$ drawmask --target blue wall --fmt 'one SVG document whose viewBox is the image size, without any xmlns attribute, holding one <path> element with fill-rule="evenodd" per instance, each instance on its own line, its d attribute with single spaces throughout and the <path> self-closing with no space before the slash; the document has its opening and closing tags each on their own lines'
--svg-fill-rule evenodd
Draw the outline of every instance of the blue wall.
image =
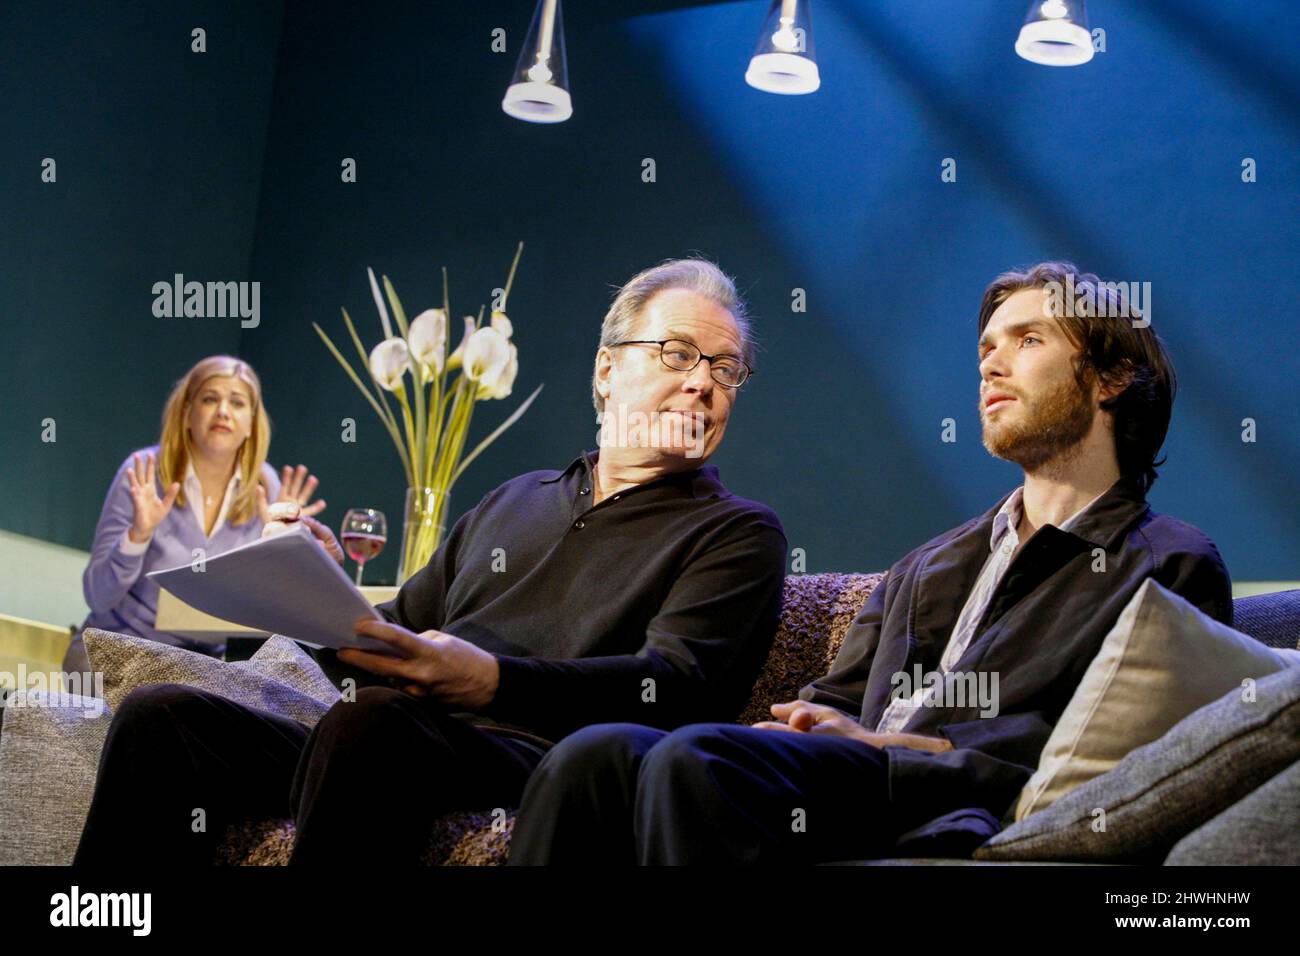
<svg viewBox="0 0 1300 956">
<path fill-rule="evenodd" d="M 1298 340 L 1295 322 L 1300 79 L 1295 4 L 1093 0 L 1093 26 L 1106 28 L 1107 52 L 1074 70 L 1032 66 L 1011 51 L 1024 6 L 1019 0 L 879 0 L 815 4 L 814 28 L 824 87 L 808 98 L 762 95 L 742 80 L 766 3 L 567 5 L 565 15 L 575 117 L 554 128 L 514 122 L 498 106 L 533 5 L 526 0 L 471 5 L 292 3 L 199 6 L 192 16 L 160 4 L 129 19 L 91 7 L 61 18 L 36 5 L 0 13 L 0 70 L 24 93 L 7 103 L 0 300 L 6 339 L 0 527 L 87 548 L 107 482 L 123 453 L 153 440 L 168 385 L 202 354 L 236 348 L 261 371 L 276 428 L 271 461 L 311 464 L 336 525 L 349 505 L 380 506 L 396 524 L 403 486 L 397 458 L 373 415 L 310 330 L 313 319 L 341 337 L 344 305 L 372 343 L 378 333 L 364 267 L 389 274 L 412 314 L 440 300 L 440 265 L 450 268 L 454 313 L 473 312 L 503 278 L 516 240 L 527 244 L 510 309 L 522 358 L 514 396 L 475 413 L 480 436 L 541 381 L 547 387 L 528 415 L 475 464 L 455 490 L 455 512 L 518 470 L 562 465 L 595 440 L 588 376 L 609 287 L 664 257 L 702 251 L 734 273 L 750 296 L 764 348 L 717 461 L 732 489 L 775 506 L 811 569 L 880 569 L 920 541 L 986 507 L 1017 482 L 1018 471 L 983 452 L 976 411 L 975 312 L 984 285 L 1004 267 L 1064 256 L 1113 279 L 1153 282 L 1153 319 L 1175 357 L 1182 384 L 1154 506 L 1199 525 L 1217 541 L 1236 579 L 1300 578 Z M 204 278 L 261 281 L 263 321 L 154 319 L 149 285 L 178 271 Z M 62 155 L 58 187 L 38 183 L 41 156 Z M 209 54 L 188 54 L 188 28 L 208 25 Z M 38 440 L 45 415 L 59 418 L 58 450 Z M 341 158 L 357 158 L 358 183 L 340 183 Z M 392 577 L 396 547 L 378 560 L 373 578 Z M 339 441 L 343 417 L 359 422 L 356 444 Z M 490 32 L 505 27 L 511 50 L 492 53 Z M 1258 182 L 1241 182 L 1242 158 L 1258 161 Z M 807 290 L 808 312 L 790 311 L 793 288 Z M 957 160 L 957 183 L 940 181 L 943 158 Z M 1256 420 L 1258 441 L 1241 442 L 1241 419 Z M 657 182 L 641 182 L 644 157 L 656 159 Z M 957 442 L 939 440 L 947 417 L 957 421 Z"/>
</svg>

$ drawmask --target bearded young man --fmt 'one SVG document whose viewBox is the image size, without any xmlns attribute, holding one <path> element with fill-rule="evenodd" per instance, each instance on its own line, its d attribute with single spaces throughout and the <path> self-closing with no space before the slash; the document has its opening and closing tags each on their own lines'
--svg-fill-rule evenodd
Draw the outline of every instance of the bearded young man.
<svg viewBox="0 0 1300 956">
<path fill-rule="evenodd" d="M 552 749 L 529 780 L 512 840 L 511 864 L 566 862 L 812 862 L 892 855 L 902 835 L 969 808 L 993 830 L 1033 771 L 1045 742 L 1107 633 L 1148 576 L 1222 622 L 1231 623 L 1231 588 L 1227 572 L 1212 542 L 1194 527 L 1151 511 L 1145 500 L 1169 423 L 1175 387 L 1174 370 L 1154 329 L 1093 274 L 1078 275 L 1072 263 L 1047 263 L 999 276 L 984 293 L 979 316 L 980 412 L 986 449 L 1024 469 L 1024 483 L 984 514 L 926 543 L 893 566 L 855 621 L 831 670 L 757 725 L 700 724 L 668 732 L 627 724 L 587 727 Z M 919 672 L 947 677 L 973 674 L 998 689 L 994 706 L 959 695 L 900 694 L 898 676 Z M 1057 307 L 1068 276 L 1099 303 L 1099 317 Z"/>
</svg>

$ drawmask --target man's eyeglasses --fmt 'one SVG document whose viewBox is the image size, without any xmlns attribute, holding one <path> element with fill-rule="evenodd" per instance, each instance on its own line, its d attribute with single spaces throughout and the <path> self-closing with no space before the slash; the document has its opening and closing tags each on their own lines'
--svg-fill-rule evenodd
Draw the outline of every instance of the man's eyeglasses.
<svg viewBox="0 0 1300 956">
<path fill-rule="evenodd" d="M 744 384 L 753 371 L 747 363 L 733 355 L 705 355 L 692 343 L 677 339 L 663 340 L 632 340 L 610 344 L 610 348 L 636 344 L 655 345 L 660 348 L 660 359 L 667 368 L 678 371 L 692 371 L 703 359 L 709 362 L 711 379 L 725 387 L 735 389 Z"/>
</svg>

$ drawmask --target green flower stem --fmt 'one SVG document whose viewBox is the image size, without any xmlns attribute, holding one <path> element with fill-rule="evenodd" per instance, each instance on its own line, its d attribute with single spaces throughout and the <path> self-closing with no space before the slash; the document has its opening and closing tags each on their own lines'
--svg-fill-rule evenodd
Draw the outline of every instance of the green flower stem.
<svg viewBox="0 0 1300 956">
<path fill-rule="evenodd" d="M 518 264 L 523 250 L 524 244 L 521 240 L 518 245 L 508 276 L 508 278 L 503 290 L 501 309 L 500 311 L 506 311 L 507 302 L 513 282 Z"/>
<path fill-rule="evenodd" d="M 433 485 L 437 487 L 445 487 L 445 481 L 442 477 L 446 467 L 454 441 L 455 432 L 460 419 L 463 400 L 466 393 L 467 378 L 463 373 L 457 380 L 453 395 L 453 401 L 446 428 L 444 429 L 435 467 Z"/>
<path fill-rule="evenodd" d="M 426 478 L 426 486 L 433 486 L 434 480 L 433 476 L 439 465 L 445 457 L 448 433 L 450 428 L 450 421 L 447 408 L 460 393 L 458 380 L 441 398 L 435 407 L 437 408 L 437 436 L 430 444 L 430 458 L 427 463 Z"/>
<path fill-rule="evenodd" d="M 463 399 L 465 394 L 465 384 L 463 380 L 458 382 L 456 401 L 453 405 L 451 416 L 444 433 L 444 443 L 433 476 L 433 486 L 450 492 L 450 465 L 455 459 L 455 449 L 457 437 L 465 418 L 466 404 Z"/>
<path fill-rule="evenodd" d="M 402 409 L 407 441 L 414 454 L 418 455 L 419 450 L 414 441 L 414 429 L 409 402 L 405 392 L 405 383 L 403 379 L 394 393 L 397 397 Z M 411 486 L 417 486 L 419 474 L 409 464 L 407 473 Z"/>
<path fill-rule="evenodd" d="M 378 404 L 363 383 L 360 378 L 334 345 L 325 332 L 317 324 L 312 324 L 329 349 L 377 413 L 387 429 L 407 473 L 411 472 L 411 464 L 405 448 L 397 431 L 395 423 L 391 420 L 391 416 L 385 417 Z"/>
<path fill-rule="evenodd" d="M 424 365 L 412 356 L 412 376 L 414 395 L 414 441 L 412 453 L 416 476 L 424 473 L 423 465 L 426 455 L 425 430 L 426 425 L 424 404 L 425 400 L 424 387 L 427 381 Z M 382 281 L 389 304 L 403 336 L 409 342 L 409 325 L 405 311 L 391 282 L 385 274 Z"/>
<path fill-rule="evenodd" d="M 431 480 L 434 459 L 441 435 L 442 422 L 441 407 L 441 395 L 446 366 L 443 371 L 433 377 L 433 386 L 434 390 L 429 403 L 429 416 L 426 434 L 426 448 L 428 452 L 423 465 L 423 473 L 427 485 Z"/>
<path fill-rule="evenodd" d="M 448 459 L 448 466 L 445 480 L 448 494 L 455 481 L 454 466 L 463 453 L 468 434 L 471 419 L 477 402 L 472 398 L 466 405 L 461 425 L 458 433 L 454 452 Z"/>
<path fill-rule="evenodd" d="M 408 328 L 407 319 L 403 308 L 388 277 L 383 274 L 381 280 L 402 337 L 408 338 Z"/>
<path fill-rule="evenodd" d="M 342 309 L 344 320 L 361 362 L 361 367 L 369 374 L 369 361 L 368 356 L 361 343 L 354 326 L 346 309 Z M 384 394 L 384 389 L 375 382 L 375 390 L 387 416 L 387 421 L 395 434 L 397 430 L 396 420 Z M 374 381 L 372 375 L 370 381 Z"/>
<path fill-rule="evenodd" d="M 379 400 L 383 407 L 383 419 L 398 450 L 403 467 L 408 474 L 414 474 L 418 467 L 418 462 L 412 459 L 410 455 L 418 453 L 416 448 L 408 448 L 406 443 L 402 442 L 395 416 L 384 394 L 385 389 L 370 376 Z M 362 368 L 369 371 L 369 362 L 367 354 L 361 343 L 349 314 L 343 309 L 344 320 L 361 362 Z"/>
<path fill-rule="evenodd" d="M 525 401 L 520 404 L 513 413 L 490 434 L 478 444 L 470 454 L 461 458 L 460 463 L 456 468 L 451 477 L 451 485 L 455 482 L 473 460 L 525 413 L 542 389 L 544 385 L 539 384 Z"/>
</svg>

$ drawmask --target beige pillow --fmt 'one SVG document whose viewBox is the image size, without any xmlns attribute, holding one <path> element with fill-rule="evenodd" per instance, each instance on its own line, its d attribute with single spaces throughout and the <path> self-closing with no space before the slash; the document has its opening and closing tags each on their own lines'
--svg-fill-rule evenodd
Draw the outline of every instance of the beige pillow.
<svg viewBox="0 0 1300 956">
<path fill-rule="evenodd" d="M 228 663 L 199 653 L 139 637 L 87 627 L 83 636 L 93 672 L 103 672 L 103 697 L 114 712 L 130 691 L 139 686 L 167 683 L 183 684 L 216 693 L 232 701 L 290 718 L 312 727 L 342 695 L 325 675 L 315 660 L 290 639 L 275 634 L 246 661 Z"/>
<path fill-rule="evenodd" d="M 1036 770 L 1019 795 L 1014 818 L 1017 822 L 1047 807 L 1078 786 L 1109 771 L 1131 751 L 1160 738 L 1184 717 L 1241 686 L 1244 680 L 1261 678 L 1300 662 L 1295 652 L 1273 649 L 1206 616 L 1188 602 L 1149 579 L 1142 584 L 1105 639 L 1045 745 Z"/>
</svg>

